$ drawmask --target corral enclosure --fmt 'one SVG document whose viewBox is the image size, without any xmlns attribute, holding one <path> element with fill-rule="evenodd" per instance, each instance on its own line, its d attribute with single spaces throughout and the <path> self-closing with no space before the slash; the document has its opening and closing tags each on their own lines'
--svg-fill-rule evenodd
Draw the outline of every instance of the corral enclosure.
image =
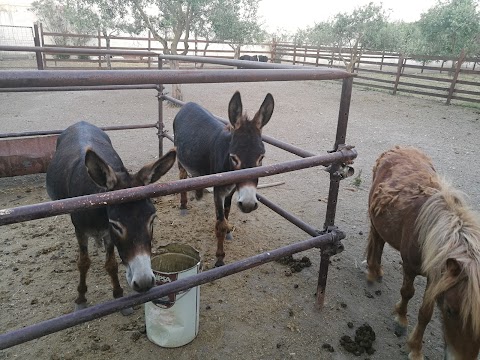
<svg viewBox="0 0 480 360">
<path fill-rule="evenodd" d="M 320 313 L 314 308 L 314 291 L 318 268 L 318 250 L 305 252 L 314 265 L 290 276 L 284 265 L 273 263 L 201 287 L 200 335 L 190 344 L 180 349 L 162 349 L 150 343 L 144 334 L 142 308 L 129 318 L 116 314 L 6 350 L 1 354 L 6 358 L 83 358 L 130 357 L 186 359 L 199 358 L 309 358 L 342 359 L 350 356 L 337 343 L 343 334 L 353 335 L 347 323 L 352 322 L 355 328 L 367 321 L 377 333 L 375 358 L 405 358 L 404 338 L 395 338 L 390 312 L 399 295 L 401 272 L 398 256 L 389 250 L 384 254 L 385 281 L 371 289 L 364 282 L 361 265 L 368 228 L 366 208 L 371 166 L 380 153 L 395 144 L 415 145 L 423 149 L 434 159 L 437 169 L 470 195 L 475 208 L 480 204 L 478 172 L 471 164 L 478 152 L 475 141 L 480 135 L 478 110 L 458 107 L 446 107 L 435 102 L 357 90 L 353 93 L 347 142 L 356 146 L 360 155 L 354 166 L 362 181 L 354 182 L 352 178 L 343 181 L 336 223 L 347 232 L 344 252 L 332 258 L 324 312 Z M 72 311 L 76 289 L 76 242 L 68 216 L 62 216 L 2 227 L 1 269 L 2 332 Z M 277 83 L 183 85 L 185 100 L 199 102 L 215 114 L 225 117 L 228 101 L 235 90 L 241 90 L 245 108 L 252 116 L 267 92 L 272 92 L 277 106 L 264 133 L 317 153 L 322 153 L 332 148 L 341 86 L 336 82 L 286 82 Z M 87 120 L 99 125 L 149 122 L 157 117 L 155 92 L 148 90 L 137 91 L 0 94 L 3 107 L 2 123 L 5 132 L 63 128 L 77 120 Z M 201 250 L 207 269 L 213 264 L 215 244 L 212 226 L 214 220 L 212 195 L 207 194 L 201 202 L 191 201 L 190 215 L 182 218 L 179 214 L 177 196 L 167 196 L 156 201 L 159 218 L 155 232 L 155 246 L 173 241 L 185 242 Z M 236 227 L 233 241 L 227 244 L 227 263 L 306 238 L 304 234 L 262 206 L 256 213 L 242 214 L 236 209 L 232 210 L 231 221 Z M 311 224 L 322 228 L 328 178 L 320 167 L 295 173 L 266 178 L 260 182 L 285 181 L 285 185 L 260 190 L 265 195 Z M 156 156 L 156 135 L 151 129 L 132 132 L 116 132 L 110 134 L 127 167 L 134 170 Z M 47 200 L 43 174 L 1 180 L 0 207 L 11 207 Z M 90 304 L 96 304 L 111 298 L 109 280 L 103 269 L 103 252 L 98 250 L 93 263 L 88 283 Z M 436 318 L 427 329 L 425 352 L 431 359 L 438 358 L 443 350 L 440 325 Z M 267 145 L 266 164 L 292 159 L 291 155 Z M 168 107 L 165 111 L 166 129 L 171 130 L 171 122 L 177 110 Z M 423 289 L 419 288 L 410 310 L 411 324 Z M 333 354 L 322 348 L 325 342 L 336 348 Z M 165 180 L 176 179 L 176 170 L 170 170 Z"/>
</svg>

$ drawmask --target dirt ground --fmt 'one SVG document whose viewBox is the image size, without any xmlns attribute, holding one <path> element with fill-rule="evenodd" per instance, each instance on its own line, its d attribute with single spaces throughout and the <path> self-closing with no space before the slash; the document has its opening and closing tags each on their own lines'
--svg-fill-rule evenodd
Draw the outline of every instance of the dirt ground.
<svg viewBox="0 0 480 360">
<path fill-rule="evenodd" d="M 367 321 L 376 333 L 375 355 L 363 354 L 360 359 L 403 359 L 407 357 L 406 338 L 395 336 L 392 312 L 401 284 L 401 262 L 398 254 L 387 246 L 383 258 L 385 274 L 383 283 L 370 286 L 365 281 L 362 264 L 368 231 L 367 198 L 373 163 L 380 153 L 396 144 L 413 145 L 425 150 L 433 159 L 438 171 L 469 195 L 474 208 L 480 209 L 480 168 L 474 165 L 479 154 L 480 109 L 444 105 L 436 101 L 398 96 L 354 87 L 346 143 L 355 145 L 359 155 L 354 165 L 359 180 L 347 179 L 342 182 L 335 223 L 346 232 L 345 251 L 333 258 L 328 278 L 325 308 L 321 313 L 314 306 L 320 252 L 314 249 L 294 256 L 309 256 L 313 265 L 290 275 L 285 265 L 275 262 L 201 286 L 200 329 L 197 338 L 188 345 L 173 349 L 162 348 L 150 342 L 145 335 L 143 307 L 138 307 L 130 317 L 115 314 L 1 351 L 0 359 L 254 359 L 357 359 L 339 345 L 342 335 L 353 336 L 356 329 Z M 55 217 L 0 227 L 0 329 L 2 333 L 68 313 L 73 310 L 78 274 L 76 267 L 77 245 L 68 214 Z M 226 118 L 228 101 L 236 89 L 241 91 L 244 107 L 252 117 L 268 92 L 272 92 L 275 100 L 274 114 L 264 133 L 316 153 L 324 153 L 333 147 L 341 86 L 339 82 L 287 82 L 183 85 L 185 99 L 202 104 L 215 114 Z M 2 132 L 25 131 L 40 129 L 61 129 L 79 120 L 86 120 L 99 125 L 155 122 L 157 115 L 157 101 L 154 90 L 128 91 L 0 94 Z M 153 248 L 172 242 L 187 243 L 199 250 L 207 269 L 214 265 L 215 253 L 213 195 L 207 193 L 201 201 L 189 201 L 189 215 L 180 217 L 178 194 L 155 200 L 159 219 L 156 223 Z M 234 206 L 230 218 L 235 227 L 234 240 L 226 244 L 227 263 L 306 239 L 310 237 L 261 204 L 257 211 L 244 215 Z M 260 183 L 284 181 L 284 185 L 258 190 L 263 195 L 317 228 L 323 227 L 328 189 L 328 177 L 321 167 L 260 179 Z M 128 168 L 134 171 L 155 158 L 157 143 L 155 130 L 109 132 L 113 142 Z M 0 179 L 0 209 L 47 201 L 45 175 L 39 175 Z M 104 253 L 91 242 L 92 266 L 89 274 L 87 299 L 91 305 L 112 299 L 109 279 L 103 268 Z M 424 350 L 427 359 L 441 359 L 443 352 L 441 324 L 436 312 L 424 337 Z M 425 281 L 419 278 L 416 282 L 417 292 L 411 302 L 409 332 L 414 324 Z M 295 159 L 293 155 L 268 145 L 265 164 Z M 171 130 L 176 109 L 165 108 L 165 127 Z M 176 180 L 176 166 L 160 181 Z M 124 272 L 121 268 L 121 281 L 128 294 Z M 172 145 L 166 140 L 165 150 Z M 325 344 L 331 345 L 333 352 L 326 348 Z"/>
</svg>

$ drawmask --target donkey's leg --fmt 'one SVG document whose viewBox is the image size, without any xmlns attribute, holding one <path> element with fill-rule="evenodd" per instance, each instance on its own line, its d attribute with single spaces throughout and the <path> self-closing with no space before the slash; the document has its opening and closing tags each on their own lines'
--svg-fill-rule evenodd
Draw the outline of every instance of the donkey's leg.
<svg viewBox="0 0 480 360">
<path fill-rule="evenodd" d="M 422 347 L 422 343 L 423 337 L 426 327 L 430 321 L 434 310 L 435 302 L 425 302 L 427 292 L 429 288 L 430 284 L 427 278 L 427 284 L 424 295 L 422 304 L 419 310 L 418 317 L 418 321 L 413 331 L 409 337 L 408 344 L 411 351 L 409 355 L 409 360 L 423 360 Z"/>
<path fill-rule="evenodd" d="M 78 293 L 78 297 L 75 301 L 75 311 L 81 309 L 86 308 L 87 299 L 86 299 L 85 295 L 87 291 L 86 279 L 87 275 L 91 262 L 88 255 L 88 236 L 83 232 L 76 228 L 75 227 L 75 232 L 77 239 L 79 247 L 79 257 L 77 263 L 77 265 L 80 275 L 79 283 L 77 289 Z"/>
<path fill-rule="evenodd" d="M 367 252 L 367 262 L 368 266 L 367 275 L 367 282 L 381 281 L 383 274 L 383 270 L 381 264 L 381 259 L 385 242 L 378 233 L 374 227 L 372 223 L 370 225 L 370 230 L 368 239 Z"/>
<path fill-rule="evenodd" d="M 104 243 L 106 254 L 105 268 L 111 279 L 112 284 L 113 288 L 113 296 L 115 299 L 118 298 L 123 297 L 123 289 L 119 283 L 118 272 L 118 264 L 115 257 L 114 246 L 110 239 L 109 235 L 104 236 Z M 120 310 L 123 315 L 129 315 L 133 313 L 133 308 L 130 307 L 128 308 Z"/>
<path fill-rule="evenodd" d="M 225 198 L 224 203 L 224 212 L 225 218 L 227 222 L 227 228 L 228 228 L 226 236 L 226 240 L 233 240 L 233 237 L 231 233 L 233 229 L 233 226 L 230 225 L 228 221 L 229 213 L 230 213 L 231 205 L 233 195 L 233 191 L 232 194 L 229 195 Z"/>
<path fill-rule="evenodd" d="M 228 231 L 228 226 L 227 222 L 225 218 L 224 205 L 224 198 L 218 188 L 214 187 L 214 197 L 216 216 L 216 223 L 215 230 L 217 241 L 217 247 L 216 254 L 217 260 L 215 264 L 216 267 L 223 266 L 225 254 L 224 249 L 224 243 L 225 237 Z"/>
<path fill-rule="evenodd" d="M 187 213 L 187 192 L 185 191 L 180 193 L 180 214 L 182 215 L 186 215 Z M 185 169 L 180 163 L 181 162 L 177 161 L 179 170 L 179 178 L 180 180 L 185 179 L 188 177 L 187 173 Z"/>
<path fill-rule="evenodd" d="M 395 309 L 396 317 L 395 315 L 396 326 L 395 333 L 398 335 L 404 335 L 406 331 L 408 323 L 407 316 L 407 308 L 409 300 L 412 298 L 415 292 L 414 286 L 414 282 L 416 275 L 407 269 L 404 268 L 403 271 L 404 274 L 403 279 L 403 284 L 401 290 L 401 300 L 396 304 Z"/>
</svg>

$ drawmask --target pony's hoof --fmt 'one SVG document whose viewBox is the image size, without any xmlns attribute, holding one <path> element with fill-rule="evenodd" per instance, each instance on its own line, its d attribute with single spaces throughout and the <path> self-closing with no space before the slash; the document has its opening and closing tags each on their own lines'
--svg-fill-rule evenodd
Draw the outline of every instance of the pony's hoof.
<svg viewBox="0 0 480 360">
<path fill-rule="evenodd" d="M 228 240 L 233 240 L 233 236 L 232 236 L 231 232 L 228 232 L 226 235 L 225 239 Z"/>
<path fill-rule="evenodd" d="M 224 265 L 224 262 L 221 260 L 217 260 L 216 264 L 215 262 L 215 267 L 220 267 Z"/>
<path fill-rule="evenodd" d="M 74 311 L 82 310 L 86 308 L 87 308 L 87 303 L 86 302 L 79 304 L 75 303 L 75 309 Z"/>
<path fill-rule="evenodd" d="M 180 209 L 180 215 L 182 216 L 186 216 L 188 214 L 188 210 L 186 209 Z"/>
<path fill-rule="evenodd" d="M 394 334 L 398 337 L 404 336 L 406 333 L 407 329 L 408 328 L 397 323 L 395 323 Z"/>
<path fill-rule="evenodd" d="M 120 311 L 123 316 L 128 316 L 134 313 L 134 311 L 132 307 L 127 307 L 129 308 L 125 308 L 121 310 Z"/>
</svg>

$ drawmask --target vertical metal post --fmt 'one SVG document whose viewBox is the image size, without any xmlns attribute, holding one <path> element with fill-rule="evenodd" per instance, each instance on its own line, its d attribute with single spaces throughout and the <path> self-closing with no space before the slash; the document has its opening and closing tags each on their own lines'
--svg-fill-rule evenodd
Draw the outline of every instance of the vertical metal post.
<svg viewBox="0 0 480 360">
<path fill-rule="evenodd" d="M 41 46 L 45 46 L 44 36 L 43 25 L 40 21 L 40 26 L 39 26 Z M 43 56 L 43 69 L 47 69 L 46 56 L 44 53 Z"/>
<path fill-rule="evenodd" d="M 343 80 L 342 90 L 340 102 L 339 116 L 338 117 L 336 138 L 333 151 L 337 151 L 340 145 L 345 144 L 346 135 L 353 83 L 353 76 Z M 327 207 L 323 232 L 326 233 L 335 229 L 335 222 L 336 208 L 338 196 L 340 177 L 337 173 L 339 166 L 338 164 L 332 164 L 330 171 L 330 183 Z M 326 284 L 330 259 L 336 252 L 333 248 L 326 248 L 321 250 L 321 258 L 317 289 L 317 308 L 322 310 L 324 302 Z"/>
<path fill-rule="evenodd" d="M 101 49 L 101 35 L 100 30 L 97 30 L 98 44 L 98 49 Z M 102 60 L 101 55 L 98 56 L 98 60 L 99 68 L 103 67 L 102 66 Z"/>
<path fill-rule="evenodd" d="M 148 51 L 151 51 L 151 32 L 149 29 L 148 34 Z M 151 68 L 151 58 L 150 56 L 146 59 L 148 59 L 148 68 Z"/>
<path fill-rule="evenodd" d="M 158 128 L 157 134 L 159 142 L 159 158 L 163 156 L 163 138 L 164 133 L 163 110 L 163 100 L 161 96 L 162 96 L 163 90 L 164 89 L 163 84 L 157 84 L 157 88 L 158 110 L 158 115 L 157 130 Z M 163 66 L 162 62 L 162 58 L 158 55 L 158 70 L 162 70 Z"/>
<path fill-rule="evenodd" d="M 38 24 L 36 22 L 34 25 L 34 43 L 35 47 L 41 47 L 39 32 Z M 44 70 L 42 55 L 42 52 L 40 51 L 36 51 L 35 53 L 36 55 L 37 69 L 40 70 Z"/>
<path fill-rule="evenodd" d="M 317 309 L 322 310 L 324 305 L 326 285 L 327 281 L 330 258 L 330 254 L 326 250 L 322 250 L 321 257 L 319 274 L 317 287 L 317 291 L 316 295 L 317 299 L 316 303 Z"/>
<path fill-rule="evenodd" d="M 293 60 L 293 65 L 297 64 L 296 63 L 296 54 L 297 46 L 296 39 L 295 37 L 294 44 Z"/>
</svg>

